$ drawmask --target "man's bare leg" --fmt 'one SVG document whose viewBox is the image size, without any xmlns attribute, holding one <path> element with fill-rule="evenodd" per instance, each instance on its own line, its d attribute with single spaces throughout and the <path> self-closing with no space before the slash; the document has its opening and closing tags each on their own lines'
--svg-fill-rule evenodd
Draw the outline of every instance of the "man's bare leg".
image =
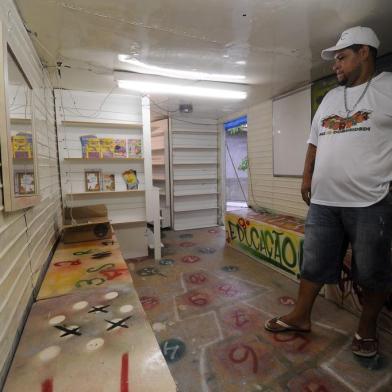
<svg viewBox="0 0 392 392">
<path fill-rule="evenodd" d="M 363 308 L 359 323 L 358 330 L 358 334 L 363 338 L 375 338 L 377 333 L 376 331 L 377 327 L 377 320 L 380 312 L 390 292 L 381 292 L 363 288 Z"/>
<path fill-rule="evenodd" d="M 309 281 L 305 279 L 301 279 L 297 301 L 294 309 L 290 313 L 279 318 L 284 322 L 290 325 L 297 327 L 301 329 L 310 329 L 311 325 L 311 314 L 314 302 L 323 284 L 316 283 Z"/>
</svg>

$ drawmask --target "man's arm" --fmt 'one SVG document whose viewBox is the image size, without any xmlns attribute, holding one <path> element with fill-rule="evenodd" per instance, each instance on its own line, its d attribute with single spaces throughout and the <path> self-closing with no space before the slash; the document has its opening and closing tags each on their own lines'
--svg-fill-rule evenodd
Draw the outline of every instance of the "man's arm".
<svg viewBox="0 0 392 392">
<path fill-rule="evenodd" d="M 305 160 L 301 190 L 302 198 L 308 206 L 310 204 L 311 194 L 311 185 L 314 168 L 317 148 L 314 144 L 308 144 L 308 147 Z"/>
</svg>

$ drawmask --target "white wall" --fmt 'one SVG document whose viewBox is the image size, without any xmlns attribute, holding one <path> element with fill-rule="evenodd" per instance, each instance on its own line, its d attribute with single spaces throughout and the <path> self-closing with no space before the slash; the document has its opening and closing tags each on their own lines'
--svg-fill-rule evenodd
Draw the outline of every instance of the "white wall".
<svg viewBox="0 0 392 392">
<path fill-rule="evenodd" d="M 34 49 L 12 0 L 0 0 L 0 19 L 7 29 L 10 44 L 33 86 L 35 98 L 34 114 L 36 119 L 37 133 L 37 147 L 39 171 L 39 182 L 42 199 L 41 203 L 33 208 L 13 213 L 5 213 L 0 199 L 0 377 L 0 389 L 5 377 L 8 365 L 22 328 L 25 315 L 53 246 L 58 236 L 59 228 L 61 224 L 61 206 L 57 159 L 57 144 L 54 123 L 54 105 L 50 81 L 47 75 L 42 69 L 41 65 Z"/>
<path fill-rule="evenodd" d="M 245 115 L 248 115 L 248 157 L 249 161 L 248 184 L 248 204 L 256 209 L 267 208 L 279 213 L 301 217 L 305 217 L 307 212 L 307 206 L 303 201 L 300 193 L 301 179 L 289 177 L 273 177 L 273 139 L 272 116 L 272 99 L 262 103 L 252 106 L 241 112 L 235 113 L 221 120 L 220 123 Z M 219 186 L 222 197 L 220 200 L 220 204 L 224 210 L 223 199 L 223 195 L 224 189 L 220 181 Z M 221 156 L 224 160 L 225 156 L 224 147 L 222 144 Z M 224 167 L 220 167 L 220 172 L 223 177 L 225 176 Z M 223 125 L 220 134 L 223 140 Z"/>
<path fill-rule="evenodd" d="M 268 208 L 280 213 L 303 217 L 306 215 L 307 207 L 303 201 L 300 193 L 301 178 L 279 177 L 273 177 L 273 164 L 272 123 L 272 101 L 268 101 L 249 108 L 246 114 L 248 115 L 248 151 L 250 170 L 249 193 L 249 204 L 255 208 L 260 207 Z"/>
</svg>

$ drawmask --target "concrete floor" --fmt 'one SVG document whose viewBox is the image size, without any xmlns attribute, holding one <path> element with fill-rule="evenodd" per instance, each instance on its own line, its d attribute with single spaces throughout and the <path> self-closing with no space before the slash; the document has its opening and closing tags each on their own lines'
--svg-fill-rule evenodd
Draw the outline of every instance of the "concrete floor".
<svg viewBox="0 0 392 392">
<path fill-rule="evenodd" d="M 298 285 L 279 273 L 225 245 L 225 232 L 223 227 L 182 232 L 165 232 L 163 241 L 165 245 L 164 257 L 159 263 L 147 258 L 128 261 L 137 291 L 180 392 L 209 392 L 304 391 L 308 392 L 345 391 L 392 391 L 392 335 L 380 333 L 381 355 L 371 360 L 360 360 L 352 355 L 349 348 L 358 318 L 321 297 L 316 302 L 313 314 L 312 334 L 289 333 L 285 334 L 273 334 L 264 330 L 263 325 L 268 318 L 288 312 L 295 302 Z"/>
</svg>

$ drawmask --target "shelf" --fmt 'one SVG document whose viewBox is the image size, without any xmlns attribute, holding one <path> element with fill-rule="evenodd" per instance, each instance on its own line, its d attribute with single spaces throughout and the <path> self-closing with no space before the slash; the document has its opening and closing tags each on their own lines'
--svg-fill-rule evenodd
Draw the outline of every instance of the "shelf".
<svg viewBox="0 0 392 392">
<path fill-rule="evenodd" d="M 34 162 L 32 158 L 25 158 L 27 159 L 19 158 L 13 158 L 13 162 L 16 164 L 32 164 Z"/>
<path fill-rule="evenodd" d="M 191 196 L 208 195 L 216 195 L 219 193 L 217 192 L 202 191 L 202 192 L 185 193 L 177 194 L 179 193 L 174 193 L 174 197 L 182 197 Z"/>
<path fill-rule="evenodd" d="M 127 220 L 123 221 L 119 220 L 110 220 L 110 223 L 115 225 L 118 224 L 139 224 L 146 223 L 146 220 L 142 220 L 138 219 L 140 220 Z"/>
<path fill-rule="evenodd" d="M 137 129 L 141 129 L 141 131 L 143 127 L 142 123 L 120 123 L 102 122 L 76 121 L 72 121 L 64 120 L 60 123 L 65 126 L 75 126 L 75 127 L 79 126 L 111 128 L 120 128 Z"/>
<path fill-rule="evenodd" d="M 136 161 L 143 162 L 145 158 L 101 158 L 97 159 L 79 158 L 64 158 L 64 161 L 77 163 L 78 162 L 90 162 L 94 163 L 104 161 L 110 162 L 123 163 L 132 161 Z"/>
<path fill-rule="evenodd" d="M 10 118 L 11 125 L 12 124 L 26 124 L 31 125 L 32 123 L 32 119 L 18 118 Z"/>
<path fill-rule="evenodd" d="M 93 191 L 89 192 L 71 193 L 67 193 L 66 195 L 67 197 L 78 196 L 94 196 L 98 195 L 102 196 L 126 194 L 132 194 L 143 193 L 146 191 L 144 190 L 126 190 L 122 191 Z"/>
<path fill-rule="evenodd" d="M 164 147 L 160 147 L 158 148 L 152 148 L 151 151 L 162 151 L 166 149 Z"/>
<path fill-rule="evenodd" d="M 200 177 L 182 178 L 174 178 L 174 181 L 185 181 L 202 180 L 217 180 L 217 176 L 207 176 L 205 177 Z"/>
<path fill-rule="evenodd" d="M 219 132 L 216 130 L 195 130 L 177 129 L 172 129 L 172 132 L 175 133 L 181 133 L 198 134 L 216 134 Z"/>
<path fill-rule="evenodd" d="M 153 177 L 153 179 L 151 180 L 156 181 L 166 181 L 166 178 L 164 177 Z"/>
<path fill-rule="evenodd" d="M 215 165 L 215 166 L 219 164 L 216 162 L 212 163 L 206 162 L 187 162 L 181 163 L 173 162 L 173 165 Z"/>
<path fill-rule="evenodd" d="M 204 149 L 212 150 L 216 150 L 219 148 L 217 147 L 207 146 L 203 147 L 195 146 L 173 146 L 173 149 L 177 149 L 194 150 L 206 150 Z"/>
<path fill-rule="evenodd" d="M 165 166 L 165 163 L 152 163 L 152 166 Z"/>
<path fill-rule="evenodd" d="M 185 212 L 198 211 L 203 210 L 220 209 L 217 206 L 215 207 L 209 207 L 189 208 L 175 209 L 174 212 Z"/>
</svg>

